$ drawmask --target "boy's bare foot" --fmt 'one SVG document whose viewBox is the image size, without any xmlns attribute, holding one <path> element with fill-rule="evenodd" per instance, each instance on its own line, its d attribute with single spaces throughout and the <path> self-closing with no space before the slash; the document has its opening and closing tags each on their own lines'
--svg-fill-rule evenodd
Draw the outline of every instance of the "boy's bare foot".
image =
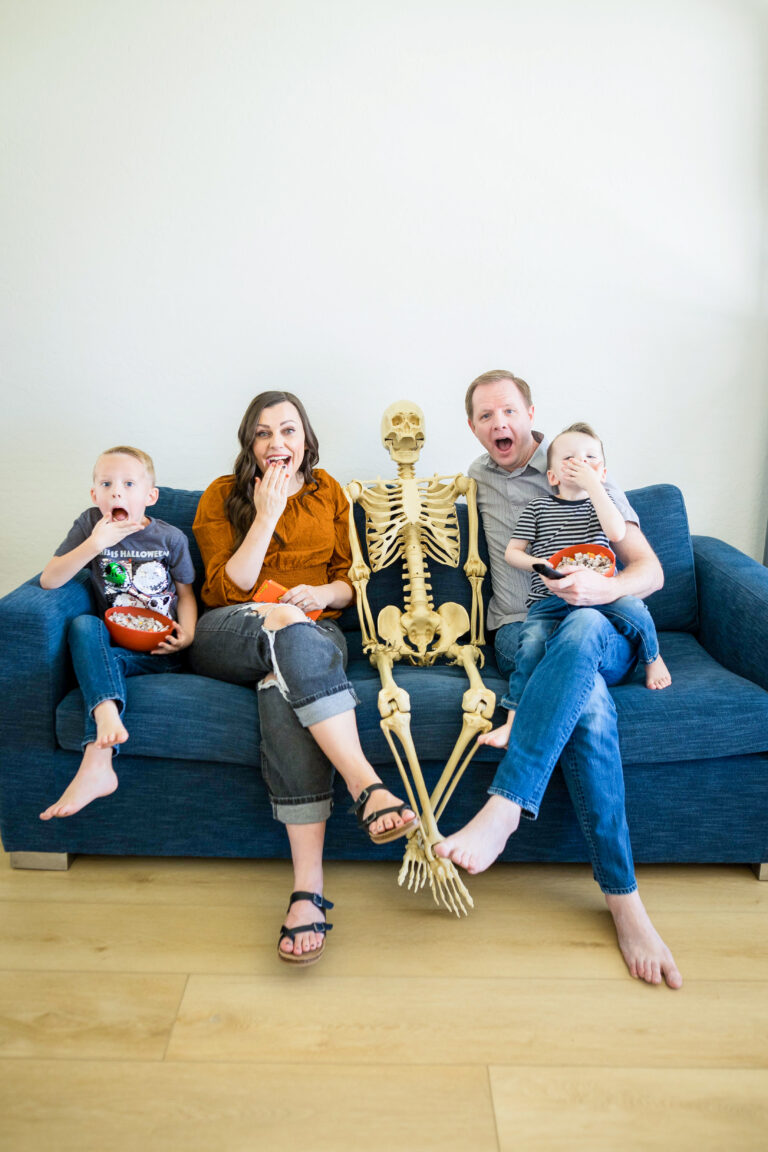
<svg viewBox="0 0 768 1152">
<path fill-rule="evenodd" d="M 510 712 L 507 722 L 502 726 L 498 727 L 480 735 L 477 740 L 477 745 L 487 745 L 501 749 L 507 747 L 509 742 L 514 716 L 514 712 Z"/>
<path fill-rule="evenodd" d="M 671 676 L 663 659 L 659 656 L 653 661 L 645 665 L 645 673 L 646 687 L 650 689 L 661 689 L 665 688 L 671 684 Z"/>
<path fill-rule="evenodd" d="M 310 901 L 296 901 L 290 907 L 284 918 L 283 924 L 288 928 L 294 928 L 301 925 L 312 924 L 326 918 L 325 913 L 320 910 Z M 322 947 L 325 935 L 310 931 L 299 934 L 293 939 L 286 937 L 280 940 L 279 947 L 282 952 L 298 955 L 313 952 Z"/>
<path fill-rule="evenodd" d="M 111 748 L 116 744 L 121 744 L 128 740 L 129 734 L 123 724 L 116 702 L 112 700 L 107 700 L 96 706 L 93 710 L 93 715 L 97 728 L 96 745 L 100 748 Z"/>
<path fill-rule="evenodd" d="M 118 788 L 118 778 L 112 766 L 112 748 L 100 748 L 94 742 L 86 746 L 80 768 L 58 801 L 40 814 L 40 819 L 48 820 L 54 817 L 67 817 L 79 811 L 95 799 L 112 793 Z"/>
<path fill-rule="evenodd" d="M 522 810 L 516 803 L 498 795 L 492 795 L 484 806 L 466 826 L 437 844 L 434 850 L 436 855 L 450 859 L 471 874 L 482 872 L 491 866 L 503 850 L 509 837 L 517 830 Z"/>
<path fill-rule="evenodd" d="M 682 977 L 669 950 L 655 929 L 636 890 L 628 895 L 604 895 L 615 924 L 619 946 L 630 973 L 635 978 L 659 985 L 663 979 L 670 988 L 677 989 L 683 985 Z"/>
</svg>

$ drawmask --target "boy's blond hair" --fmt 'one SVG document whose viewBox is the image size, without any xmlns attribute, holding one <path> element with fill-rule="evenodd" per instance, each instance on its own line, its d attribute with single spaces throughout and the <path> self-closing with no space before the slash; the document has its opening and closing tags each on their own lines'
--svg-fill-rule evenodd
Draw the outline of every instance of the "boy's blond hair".
<svg viewBox="0 0 768 1152">
<path fill-rule="evenodd" d="M 129 446 L 116 446 L 102 452 L 98 459 L 100 459 L 105 456 L 116 455 L 126 455 L 134 458 L 142 464 L 151 481 L 153 488 L 156 484 L 155 469 L 152 458 L 145 452 L 137 448 Z"/>
<path fill-rule="evenodd" d="M 603 445 L 601 439 L 590 425 L 584 422 L 576 422 L 564 429 L 553 438 L 548 447 L 547 454 L 547 468 L 551 470 L 552 455 L 554 446 L 557 440 L 562 436 L 569 433 L 580 433 L 585 435 L 596 441 L 600 446 L 601 453 L 603 460 L 603 464 L 605 464 L 605 454 Z"/>
</svg>

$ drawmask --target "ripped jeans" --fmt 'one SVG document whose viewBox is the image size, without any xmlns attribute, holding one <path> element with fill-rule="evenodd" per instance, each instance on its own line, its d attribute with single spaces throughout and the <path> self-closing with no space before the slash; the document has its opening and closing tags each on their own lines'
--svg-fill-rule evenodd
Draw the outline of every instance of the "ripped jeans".
<svg viewBox="0 0 768 1152">
<path fill-rule="evenodd" d="M 354 708 L 358 699 L 345 673 L 347 654 L 343 634 L 334 620 L 302 621 L 274 630 L 265 627 L 265 620 L 250 602 L 209 610 L 199 621 L 189 659 L 196 674 L 257 688 L 261 737 L 261 768 L 269 793 L 275 818 L 284 824 L 307 824 L 327 820 L 332 808 L 333 767 L 308 730 L 309 726 Z M 271 671 L 275 678 L 262 682 Z"/>
</svg>

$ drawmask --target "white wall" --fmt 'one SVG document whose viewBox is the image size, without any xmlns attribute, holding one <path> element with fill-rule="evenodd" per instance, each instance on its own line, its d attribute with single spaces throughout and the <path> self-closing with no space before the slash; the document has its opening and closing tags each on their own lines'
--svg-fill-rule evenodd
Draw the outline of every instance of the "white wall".
<svg viewBox="0 0 768 1152">
<path fill-rule="evenodd" d="M 667 480 L 683 487 L 694 531 L 718 535 L 760 557 L 768 507 L 766 368 L 766 37 L 763 5 L 746 0 L 140 0 L 0 0 L 0 295 L 2 397 L 0 592 L 39 570 L 87 500 L 92 462 L 101 449 L 115 442 L 137 443 L 155 456 L 162 483 L 197 488 L 232 467 L 237 423 L 250 397 L 265 387 L 286 386 L 303 396 L 321 438 L 322 463 L 344 481 L 390 468 L 377 435 L 382 410 L 403 395 L 421 403 L 429 425 L 423 472 L 463 470 L 476 452 L 462 415 L 464 388 L 481 370 L 505 366 L 529 379 L 537 399 L 539 426 L 551 432 L 580 417 L 603 433 L 612 472 L 626 487 Z"/>
</svg>

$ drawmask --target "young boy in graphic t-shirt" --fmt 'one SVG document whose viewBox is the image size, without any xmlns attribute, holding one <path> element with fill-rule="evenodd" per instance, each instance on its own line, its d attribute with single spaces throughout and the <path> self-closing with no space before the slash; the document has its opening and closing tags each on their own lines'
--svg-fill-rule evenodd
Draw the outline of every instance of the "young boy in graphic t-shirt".
<svg viewBox="0 0 768 1152">
<path fill-rule="evenodd" d="M 192 586 L 195 574 L 186 537 L 180 529 L 146 515 L 146 508 L 155 504 L 158 498 L 153 460 L 139 449 L 119 445 L 101 454 L 94 467 L 91 497 L 94 505 L 81 514 L 41 574 L 40 583 L 44 589 L 56 589 L 68 583 L 80 570 L 88 566 L 97 612 L 72 619 L 67 637 L 85 707 L 83 758 L 76 774 L 58 801 L 41 813 L 41 819 L 71 816 L 96 798 L 113 793 L 119 784 L 112 760 L 129 735 L 121 719 L 126 699 L 126 676 L 180 670 L 183 650 L 193 641 L 198 608 Z M 102 616 L 111 606 L 142 606 L 154 609 L 173 621 L 173 632 L 151 652 L 137 652 L 113 645 Z"/>
</svg>

